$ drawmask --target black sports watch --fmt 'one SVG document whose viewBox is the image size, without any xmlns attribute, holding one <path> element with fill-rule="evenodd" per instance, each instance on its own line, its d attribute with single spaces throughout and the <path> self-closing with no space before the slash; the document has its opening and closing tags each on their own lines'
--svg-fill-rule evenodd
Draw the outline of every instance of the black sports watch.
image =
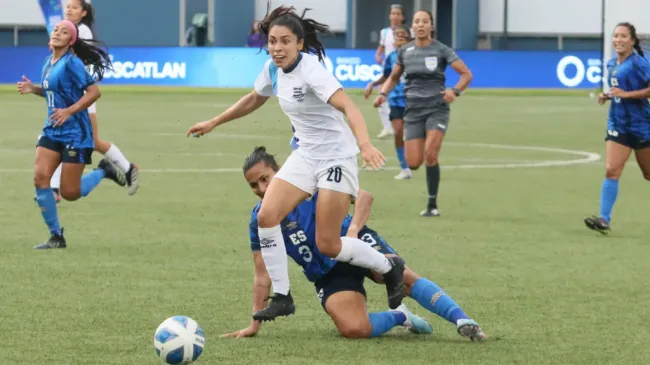
<svg viewBox="0 0 650 365">
<path fill-rule="evenodd" d="M 453 87 L 451 90 L 455 93 L 456 96 L 459 96 L 463 93 L 457 88 Z"/>
</svg>

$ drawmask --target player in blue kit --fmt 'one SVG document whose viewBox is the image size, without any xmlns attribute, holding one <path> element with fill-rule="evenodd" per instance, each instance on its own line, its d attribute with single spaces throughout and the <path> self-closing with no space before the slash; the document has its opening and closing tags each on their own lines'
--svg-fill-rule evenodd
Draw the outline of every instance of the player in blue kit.
<svg viewBox="0 0 650 365">
<path fill-rule="evenodd" d="M 390 109 L 389 118 L 391 122 L 394 133 L 394 139 L 396 151 L 401 170 L 399 174 L 395 176 L 395 180 L 411 179 L 412 173 L 406 161 L 404 149 L 404 139 L 403 135 L 404 123 L 403 119 L 406 105 L 404 86 L 404 79 L 405 75 L 402 75 L 402 79 L 388 95 L 388 101 Z M 395 50 L 387 56 L 384 62 L 384 69 L 383 76 L 378 80 L 368 83 L 364 92 L 364 96 L 367 100 L 375 87 L 381 85 L 390 77 L 393 68 L 397 61 L 398 52 L 399 48 L 410 41 L 411 36 L 409 27 L 405 25 L 396 25 L 393 33 Z"/>
<path fill-rule="evenodd" d="M 318 197 L 317 193 L 308 201 L 303 202 L 282 221 L 282 231 L 287 254 L 301 267 L 308 280 L 314 283 L 321 304 L 343 336 L 350 338 L 365 338 L 379 336 L 397 326 L 407 327 L 411 332 L 423 334 L 432 333 L 432 328 L 425 320 L 413 314 L 402 303 L 397 309 L 376 313 L 367 313 L 363 282 L 366 276 L 379 283 L 382 276 L 367 269 L 336 261 L 320 253 L 316 244 L 316 209 Z M 479 341 L 486 338 L 479 325 L 465 314 L 461 308 L 432 281 L 420 277 L 407 267 L 404 272 L 404 282 L 409 296 L 426 309 L 446 319 L 456 326 L 458 333 L 474 341 Z M 354 215 L 345 217 L 341 230 L 341 236 L 357 237 L 385 255 L 398 255 L 377 232 L 364 225 L 370 215 L 372 196 L 361 189 L 355 203 Z M 280 168 L 273 156 L 266 152 L 265 147 L 257 147 L 244 163 L 244 175 L 250 187 L 257 196 L 263 198 L 271 180 Z M 256 205 L 251 214 L 250 229 L 250 240 L 255 268 L 253 287 L 253 313 L 266 306 L 266 301 L 270 293 L 271 283 L 260 252 L 260 239 L 257 233 L 257 214 L 262 203 Z M 223 336 L 237 338 L 254 336 L 260 329 L 260 322 L 253 319 L 248 327 Z"/>
<path fill-rule="evenodd" d="M 650 180 L 650 104 L 648 100 L 650 96 L 650 64 L 644 56 L 635 27 L 629 23 L 620 23 L 614 30 L 613 44 L 618 56 L 610 60 L 607 64 L 609 76 L 609 84 L 611 88 L 609 94 L 600 93 L 598 101 L 603 105 L 607 100 L 611 101 L 609 110 L 606 143 L 606 175 L 602 186 L 600 204 L 600 216 L 586 217 L 584 221 L 588 228 L 606 235 L 610 230 L 611 215 L 618 193 L 619 183 L 625 164 L 633 149 L 638 164 L 646 180 Z"/>
<path fill-rule="evenodd" d="M 91 156 L 94 148 L 92 128 L 86 108 L 100 98 L 100 92 L 95 80 L 86 70 L 84 64 L 92 65 L 97 79 L 101 80 L 105 69 L 111 66 L 106 51 L 78 39 L 78 28 L 68 20 L 58 22 L 51 35 L 49 45 L 53 55 L 48 57 L 43 68 L 42 83 L 40 87 L 33 84 L 23 75 L 23 81 L 18 83 L 17 88 L 22 95 L 32 93 L 45 98 L 48 110 L 48 114 L 40 137 L 37 143 L 34 167 L 34 182 L 36 190 L 37 202 L 51 234 L 50 240 L 34 247 L 38 249 L 65 248 L 66 242 L 58 218 L 56 202 L 50 184 L 50 180 L 59 163 L 63 162 L 60 192 L 64 199 L 73 201 L 86 196 L 105 178 L 109 178 L 121 186 L 126 185 L 126 178 L 123 172 L 106 159 L 100 161 L 98 168 L 82 177 L 85 165 L 91 163 Z"/>
</svg>

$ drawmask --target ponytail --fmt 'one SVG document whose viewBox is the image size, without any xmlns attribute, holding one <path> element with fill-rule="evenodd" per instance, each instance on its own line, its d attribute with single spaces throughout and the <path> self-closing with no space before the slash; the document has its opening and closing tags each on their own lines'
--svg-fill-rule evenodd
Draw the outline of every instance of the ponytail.
<svg viewBox="0 0 650 365">
<path fill-rule="evenodd" d="M 634 48 L 640 56 L 644 57 L 644 52 L 641 47 L 640 44 L 640 40 L 638 38 L 635 40 L 634 47 Z"/>
<path fill-rule="evenodd" d="M 75 55 L 81 59 L 85 65 L 92 66 L 92 73 L 97 81 L 101 81 L 106 70 L 112 70 L 112 65 L 107 51 L 99 46 L 104 44 L 95 40 L 84 40 L 78 39 L 72 46 L 71 48 Z"/>
<path fill-rule="evenodd" d="M 267 8 L 267 14 L 263 20 L 258 24 L 258 29 L 260 33 L 264 34 L 267 39 L 271 28 L 274 26 L 284 26 L 291 30 L 296 35 L 299 40 L 303 40 L 304 45 L 301 51 L 307 53 L 318 55 L 319 61 L 323 61 L 325 57 L 325 49 L 318 37 L 319 34 L 326 34 L 330 33 L 330 28 L 326 25 L 318 22 L 310 18 L 305 18 L 305 15 L 309 9 L 305 9 L 300 17 L 295 11 L 295 6 L 287 7 L 281 6 L 269 12 L 270 8 L 270 1 Z"/>
<path fill-rule="evenodd" d="M 86 11 L 86 16 L 83 17 L 80 22 L 84 24 L 90 28 L 92 30 L 93 26 L 95 22 L 95 10 L 92 4 L 87 2 L 84 0 L 79 0 L 81 4 L 82 10 Z"/>
</svg>

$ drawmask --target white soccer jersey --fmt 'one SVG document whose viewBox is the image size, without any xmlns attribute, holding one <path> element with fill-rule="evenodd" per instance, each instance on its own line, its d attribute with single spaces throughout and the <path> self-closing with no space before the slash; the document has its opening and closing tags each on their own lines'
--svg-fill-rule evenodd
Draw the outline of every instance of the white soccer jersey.
<svg viewBox="0 0 650 365">
<path fill-rule="evenodd" d="M 380 45 L 384 47 L 384 58 L 391 54 L 391 53 L 395 51 L 394 40 L 394 30 L 390 27 L 386 27 L 380 31 Z"/>
<path fill-rule="evenodd" d="M 266 96 L 277 95 L 282 110 L 289 118 L 294 129 L 294 133 L 298 147 L 297 152 L 308 158 L 326 160 L 345 158 L 356 156 L 359 152 L 356 140 L 342 113 L 327 103 L 331 96 L 342 87 L 338 80 L 320 63 L 317 56 L 302 53 L 302 57 L 295 69 L 287 73 L 268 60 L 255 82 L 255 90 L 259 95 Z"/>
<path fill-rule="evenodd" d="M 80 23 L 78 25 L 78 38 L 84 40 L 89 39 L 93 39 L 93 34 L 91 30 L 86 24 Z"/>
</svg>

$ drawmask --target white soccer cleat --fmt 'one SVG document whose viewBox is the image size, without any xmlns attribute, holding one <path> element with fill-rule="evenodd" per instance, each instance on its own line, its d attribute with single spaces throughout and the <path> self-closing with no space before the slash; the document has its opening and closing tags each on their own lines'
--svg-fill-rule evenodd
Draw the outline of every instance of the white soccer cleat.
<svg viewBox="0 0 650 365">
<path fill-rule="evenodd" d="M 412 177 L 412 173 L 410 169 L 402 169 L 399 174 L 394 177 L 395 180 L 402 180 L 411 179 Z"/>
<path fill-rule="evenodd" d="M 394 131 L 391 129 L 383 129 L 377 136 L 378 139 L 383 139 L 388 137 L 394 135 Z"/>
<path fill-rule="evenodd" d="M 403 325 L 405 327 L 410 331 L 417 334 L 430 334 L 434 332 L 431 326 L 427 321 L 420 317 L 414 314 L 403 304 L 394 310 L 402 313 L 406 316 L 406 320 Z"/>
<path fill-rule="evenodd" d="M 457 331 L 460 335 L 469 339 L 474 342 L 479 342 L 488 338 L 476 321 L 469 319 L 461 319 L 457 321 Z"/>
</svg>

